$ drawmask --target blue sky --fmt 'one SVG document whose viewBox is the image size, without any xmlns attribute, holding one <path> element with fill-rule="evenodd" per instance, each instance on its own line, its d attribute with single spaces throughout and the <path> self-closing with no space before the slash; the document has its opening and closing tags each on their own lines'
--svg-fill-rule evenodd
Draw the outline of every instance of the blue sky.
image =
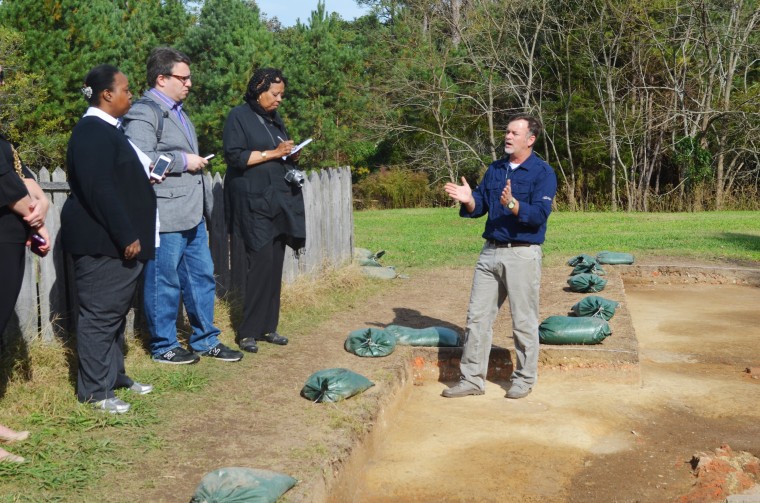
<svg viewBox="0 0 760 503">
<path fill-rule="evenodd" d="M 296 22 L 299 17 L 302 23 L 306 23 L 310 17 L 312 11 L 316 10 L 318 0 L 256 0 L 256 4 L 258 5 L 261 12 L 265 13 L 267 18 L 277 17 L 284 27 L 293 26 Z M 358 6 L 354 0 L 324 0 L 325 6 L 328 13 L 332 12 L 336 12 L 344 19 L 349 21 L 368 13 L 369 9 L 365 6 Z"/>
</svg>

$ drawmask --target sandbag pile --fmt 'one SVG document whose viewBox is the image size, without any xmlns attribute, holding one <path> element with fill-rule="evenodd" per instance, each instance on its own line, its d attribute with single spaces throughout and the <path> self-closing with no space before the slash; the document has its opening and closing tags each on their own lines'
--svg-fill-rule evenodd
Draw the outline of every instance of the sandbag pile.
<svg viewBox="0 0 760 503">
<path fill-rule="evenodd" d="M 607 274 L 595 257 L 585 254 L 580 254 L 568 260 L 567 265 L 572 266 L 571 276 L 567 281 L 571 291 L 585 293 L 602 291 L 608 281 L 600 277 Z"/>
<path fill-rule="evenodd" d="M 605 338 L 611 335 L 611 329 L 608 322 L 614 315 L 619 303 L 599 296 L 592 295 L 584 298 L 572 306 L 571 313 L 575 316 L 551 316 L 545 319 L 539 326 L 539 339 L 541 344 L 601 344 Z M 584 253 L 571 258 L 567 261 L 567 265 L 574 268 L 571 276 L 567 281 L 571 291 L 585 293 L 593 293 L 603 291 L 608 281 L 600 276 L 605 274 L 598 260 L 600 256 L 605 260 L 623 260 L 627 257 L 609 255 L 614 252 L 601 252 L 595 257 Z"/>
</svg>

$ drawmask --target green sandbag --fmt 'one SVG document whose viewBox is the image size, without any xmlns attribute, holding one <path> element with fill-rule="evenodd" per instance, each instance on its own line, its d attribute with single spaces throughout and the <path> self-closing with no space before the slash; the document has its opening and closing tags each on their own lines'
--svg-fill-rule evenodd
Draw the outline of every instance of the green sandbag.
<svg viewBox="0 0 760 503">
<path fill-rule="evenodd" d="M 607 280 L 595 274 L 587 273 L 582 273 L 570 277 L 567 281 L 571 291 L 584 293 L 595 292 L 599 292 L 603 290 L 607 283 Z"/>
<path fill-rule="evenodd" d="M 301 391 L 301 395 L 306 398 L 315 402 L 336 402 L 346 399 L 364 391 L 375 385 L 370 380 L 361 375 L 344 368 L 332 368 L 316 372 L 309 377 Z"/>
<path fill-rule="evenodd" d="M 376 266 L 363 266 L 360 268 L 362 273 L 366 276 L 379 279 L 394 279 L 399 276 L 395 269 L 395 267 L 391 266 L 380 266 L 379 264 Z"/>
<path fill-rule="evenodd" d="M 602 267 L 595 260 L 593 263 L 589 263 L 585 262 L 576 265 L 570 275 L 575 275 L 585 273 L 597 274 L 598 276 L 606 275 L 606 273 Z"/>
<path fill-rule="evenodd" d="M 619 304 L 618 302 L 607 299 L 597 296 L 588 296 L 571 307 L 572 312 L 581 317 L 597 317 L 608 321 L 614 316 L 616 308 Z"/>
<path fill-rule="evenodd" d="M 394 351 L 396 344 L 396 339 L 393 335 L 382 329 L 376 328 L 366 328 L 351 332 L 345 342 L 344 347 L 347 351 L 363 357 L 382 357 L 387 356 Z"/>
<path fill-rule="evenodd" d="M 355 248 L 354 255 L 355 263 L 360 266 L 379 267 L 384 267 L 379 263 L 379 259 L 385 254 L 385 250 L 381 250 L 375 253 L 363 248 Z"/>
<path fill-rule="evenodd" d="M 628 253 L 618 252 L 602 251 L 597 254 L 596 259 L 598 263 L 603 264 L 634 264 L 634 256 Z"/>
<path fill-rule="evenodd" d="M 592 264 L 596 263 L 595 257 L 585 254 L 580 254 L 568 260 L 567 265 L 572 266 L 576 266 L 580 264 Z"/>
<path fill-rule="evenodd" d="M 608 322 L 600 318 L 588 317 L 550 316 L 539 325 L 539 337 L 540 343 L 547 344 L 596 344 L 600 343 L 607 337 L 611 335 L 611 331 Z"/>
<path fill-rule="evenodd" d="M 282 495 L 296 484 L 297 479 L 281 473 L 266 470 L 236 467 L 220 468 L 204 476 L 191 499 L 191 503 L 275 503 Z"/>
<path fill-rule="evenodd" d="M 456 347 L 460 346 L 460 341 L 458 333 L 454 330 L 444 327 L 430 327 L 421 329 L 417 329 L 395 325 L 389 325 L 384 329 L 395 337 L 397 344 L 415 346 L 438 347 Z"/>
</svg>

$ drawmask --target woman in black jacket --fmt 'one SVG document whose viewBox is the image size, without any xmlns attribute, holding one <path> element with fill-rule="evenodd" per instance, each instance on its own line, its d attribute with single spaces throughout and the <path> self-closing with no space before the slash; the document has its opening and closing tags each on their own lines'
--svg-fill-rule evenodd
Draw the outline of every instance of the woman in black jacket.
<svg viewBox="0 0 760 503">
<path fill-rule="evenodd" d="M 22 163 L 11 143 L 4 137 L 0 135 L 0 279 L 0 355 L 5 351 L 3 335 L 14 309 L 22 285 L 25 265 L 25 245 L 30 246 L 33 233 L 43 238 L 45 242 L 39 246 L 37 253 L 44 255 L 50 250 L 50 239 L 44 224 L 45 214 L 47 210 L 47 200 L 38 185 L 33 180 L 29 171 Z M 28 431 L 17 432 L 0 424 L 0 441 L 9 442 L 26 439 L 30 435 Z M 23 462 L 24 458 L 8 452 L 0 447 L 0 462 Z"/>
<path fill-rule="evenodd" d="M 32 245 L 31 234 L 37 234 L 46 242 L 38 252 L 44 256 L 50 248 L 50 239 L 44 221 L 48 203 L 29 171 L 21 162 L 11 143 L 0 134 L 0 275 L 3 279 L 0 283 L 0 352 L 2 352 L 2 335 L 13 312 L 21 288 L 25 266 L 25 246 Z"/>
<path fill-rule="evenodd" d="M 156 231 L 156 201 L 146 167 L 138 156 L 138 151 L 121 131 L 120 119 L 131 107 L 131 94 L 127 77 L 112 65 L 100 65 L 89 71 L 82 91 L 90 106 L 73 130 L 67 149 L 68 176 L 71 191 L 61 213 L 62 248 L 73 257 L 79 304 L 77 344 L 79 362 L 77 392 L 79 402 L 94 403 L 96 408 L 112 413 L 123 413 L 129 410 L 129 404 L 115 397 L 114 388 L 124 387 L 140 394 L 151 392 L 152 386 L 133 382 L 125 373 L 122 347 L 126 318 L 144 262 L 154 256 Z"/>
<path fill-rule="evenodd" d="M 243 319 L 237 330 L 237 340 L 242 350 L 255 353 L 258 349 L 257 342 L 261 340 L 280 345 L 287 345 L 288 339 L 277 333 L 283 265 L 286 245 L 297 251 L 305 246 L 305 219 L 302 189 L 303 175 L 295 166 L 299 153 L 290 156 L 293 146 L 283 122 L 277 110 L 283 98 L 287 81 L 279 69 L 262 68 L 255 71 L 248 84 L 245 103 L 233 109 L 227 117 L 223 134 L 224 153 L 227 169 L 224 190 L 229 232 L 244 241 L 247 257 L 247 275 Z"/>
</svg>

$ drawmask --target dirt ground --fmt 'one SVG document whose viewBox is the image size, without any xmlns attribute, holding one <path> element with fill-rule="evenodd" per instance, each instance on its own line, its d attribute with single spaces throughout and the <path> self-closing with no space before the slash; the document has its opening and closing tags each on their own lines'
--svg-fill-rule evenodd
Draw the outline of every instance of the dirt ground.
<svg viewBox="0 0 760 503">
<path fill-rule="evenodd" d="M 490 382 L 484 396 L 447 400 L 439 397 L 446 384 L 431 381 L 415 388 L 401 407 L 361 478 L 352 500 L 366 502 L 415 501 L 424 502 L 665 502 L 687 494 L 695 481 L 689 462 L 694 453 L 711 451 L 725 442 L 734 449 L 760 453 L 760 381 L 749 378 L 744 368 L 760 363 L 760 289 L 755 287 L 713 284 L 653 284 L 627 285 L 624 300 L 620 309 L 630 311 L 640 347 L 640 383 L 620 383 L 618 369 L 560 370 L 555 367 L 542 370 L 538 386 L 529 397 L 516 401 L 503 398 L 509 383 Z M 617 319 L 611 321 L 614 339 Z"/>
<path fill-rule="evenodd" d="M 359 358 L 342 350 L 347 333 L 358 328 L 395 324 L 417 327 L 441 325 L 463 330 L 472 272 L 469 268 L 411 272 L 409 279 L 396 280 L 365 302 L 352 306 L 305 334 L 292 334 L 288 347 L 263 346 L 260 352 L 229 368 L 235 379 L 212 385 L 202 405 L 188 403 L 188 396 L 166 396 L 167 407 L 182 411 L 155 434 L 162 446 L 159 454 L 148 455 L 140 471 L 152 475 L 141 480 L 125 476 L 115 501 L 188 501 L 203 474 L 224 466 L 245 466 L 285 472 L 299 479 L 299 484 L 285 495 L 284 502 L 321 501 L 345 501 L 664 502 L 686 493 L 694 481 L 688 462 L 695 452 L 712 450 L 724 443 L 760 456 L 760 381 L 748 378 L 743 369 L 760 364 L 760 288 L 728 284 L 670 284 L 662 277 L 655 286 L 647 279 L 624 287 L 619 275 L 602 295 L 623 302 L 612 322 L 613 336 L 604 342 L 624 359 L 622 366 L 612 354 L 608 364 L 578 370 L 546 361 L 536 390 L 525 400 L 506 400 L 504 382 L 489 382 L 485 396 L 443 400 L 440 394 L 447 384 L 433 380 L 414 387 L 406 386 L 412 350 L 402 347 L 385 359 Z M 337 404 L 313 404 L 298 395 L 309 374 L 328 367 L 347 367 L 370 378 L 377 385 L 360 396 Z M 541 315 L 563 314 L 584 295 L 564 290 L 569 267 L 545 269 Z M 365 470 L 345 469 L 366 439 L 375 436 Z M 494 344 L 509 348 L 507 308 L 497 322 Z M 339 484 L 351 490 L 337 497 L 334 490 Z M 639 355 L 640 363 L 628 361 L 631 354 Z"/>
</svg>

